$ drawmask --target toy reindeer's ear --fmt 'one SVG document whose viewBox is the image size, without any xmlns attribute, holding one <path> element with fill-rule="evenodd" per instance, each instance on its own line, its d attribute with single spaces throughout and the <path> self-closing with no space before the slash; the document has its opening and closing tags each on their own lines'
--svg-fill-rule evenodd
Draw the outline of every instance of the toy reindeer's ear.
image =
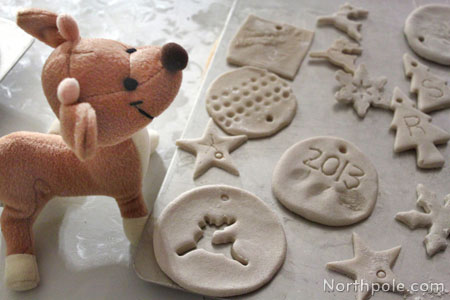
<svg viewBox="0 0 450 300">
<path fill-rule="evenodd" d="M 57 14 L 48 11 L 37 9 L 31 8 L 33 9 L 26 9 L 18 12 L 17 17 L 17 22 L 18 26 L 31 35 L 36 38 L 50 46 L 55 48 L 62 43 L 66 41 L 60 34 L 56 25 Z"/>
<path fill-rule="evenodd" d="M 74 42 L 80 39 L 79 31 L 78 26 L 75 20 L 70 16 L 65 14 L 62 14 L 57 17 L 56 24 L 60 34 L 65 40 Z"/>
<path fill-rule="evenodd" d="M 50 46 L 55 48 L 64 42 L 73 38 L 75 31 L 78 35 L 78 28 L 74 20 L 67 21 L 67 16 L 62 16 L 61 26 L 57 26 L 58 15 L 52 12 L 44 10 L 31 8 L 32 9 L 26 9 L 18 12 L 17 17 L 17 22 L 18 26 L 31 35 Z M 73 23 L 75 23 L 75 29 Z"/>
<path fill-rule="evenodd" d="M 89 159 L 93 157 L 97 150 L 97 134 L 98 130 L 97 125 L 97 120 L 95 111 L 90 104 L 86 102 L 82 103 L 77 102 L 80 92 L 80 87 L 78 81 L 74 78 L 65 78 L 59 85 L 57 91 L 57 96 L 61 104 L 59 113 L 59 117 L 61 126 L 61 135 L 63 139 L 69 147 L 81 161 Z"/>
</svg>

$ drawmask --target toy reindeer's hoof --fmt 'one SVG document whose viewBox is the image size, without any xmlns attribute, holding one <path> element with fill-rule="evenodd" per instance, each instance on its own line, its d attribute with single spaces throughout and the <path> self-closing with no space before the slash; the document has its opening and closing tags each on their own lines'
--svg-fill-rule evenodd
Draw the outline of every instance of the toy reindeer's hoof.
<svg viewBox="0 0 450 300">
<path fill-rule="evenodd" d="M 35 255 L 25 254 L 13 254 L 7 256 L 5 260 L 5 279 L 4 281 L 7 287 L 13 290 L 18 291 L 24 291 L 29 290 L 35 288 L 38 284 L 40 279 L 39 278 L 38 268 Z"/>
<path fill-rule="evenodd" d="M 150 154 L 154 153 L 155 152 L 157 147 L 159 143 L 159 135 L 157 131 L 150 129 L 148 129 L 149 138 L 150 144 Z"/>
<path fill-rule="evenodd" d="M 128 239 L 133 246 L 136 246 L 140 238 L 146 222 L 148 216 L 143 216 L 145 217 L 133 218 L 123 218 L 123 226 L 125 234 Z"/>
</svg>

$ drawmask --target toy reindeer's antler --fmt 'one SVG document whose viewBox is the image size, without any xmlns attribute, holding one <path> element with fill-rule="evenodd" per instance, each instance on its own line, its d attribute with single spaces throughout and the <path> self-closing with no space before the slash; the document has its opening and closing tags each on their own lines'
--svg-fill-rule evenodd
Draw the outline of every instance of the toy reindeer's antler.
<svg viewBox="0 0 450 300">
<path fill-rule="evenodd" d="M 74 19 L 67 15 L 58 15 L 49 11 L 32 8 L 30 9 L 26 9 L 18 12 L 17 17 L 17 25 L 34 37 L 54 48 L 67 41 L 76 41 L 79 37 L 78 27 Z"/>
<path fill-rule="evenodd" d="M 66 78 L 59 84 L 57 94 L 58 98 L 61 103 L 59 115 L 61 126 L 61 136 L 66 143 L 74 152 L 77 157 L 81 160 L 86 160 L 93 157 L 97 149 L 97 120 L 95 111 L 89 103 L 78 103 L 77 101 L 79 97 L 80 89 L 78 81 L 74 78 Z"/>
</svg>

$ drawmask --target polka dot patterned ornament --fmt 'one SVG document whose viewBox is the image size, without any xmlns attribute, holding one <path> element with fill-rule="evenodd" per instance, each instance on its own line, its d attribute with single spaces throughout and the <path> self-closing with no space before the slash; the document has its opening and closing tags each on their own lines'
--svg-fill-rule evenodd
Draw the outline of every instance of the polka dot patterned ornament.
<svg viewBox="0 0 450 300">
<path fill-rule="evenodd" d="M 276 75 L 265 70 L 253 67 L 244 67 L 233 71 L 225 73 L 217 78 L 211 85 L 207 93 L 206 100 L 206 107 L 209 114 L 218 125 L 227 133 L 233 135 L 246 135 L 250 138 L 258 138 L 271 136 L 290 124 L 295 115 L 296 111 L 297 101 L 289 84 Z"/>
</svg>

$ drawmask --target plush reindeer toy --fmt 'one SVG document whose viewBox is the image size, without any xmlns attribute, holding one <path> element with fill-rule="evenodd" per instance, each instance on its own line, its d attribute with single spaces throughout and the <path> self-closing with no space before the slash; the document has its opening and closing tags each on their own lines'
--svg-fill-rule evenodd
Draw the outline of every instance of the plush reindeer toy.
<svg viewBox="0 0 450 300">
<path fill-rule="evenodd" d="M 175 97 L 181 84 L 182 74 L 188 59 L 186 51 L 179 45 L 170 42 L 162 47 L 148 46 L 134 48 L 117 41 L 102 39 L 81 39 L 75 20 L 69 16 L 36 9 L 28 9 L 18 13 L 17 23 L 25 31 L 55 49 L 46 62 L 42 74 L 42 85 L 49 103 L 59 120 L 59 130 L 54 130 L 56 134 L 47 134 L 31 132 L 16 132 L 0 138 L 0 201 L 5 205 L 1 217 L 1 229 L 6 242 L 5 284 L 13 290 L 27 290 L 36 287 L 39 281 L 39 275 L 35 254 L 32 227 L 36 218 L 47 202 L 55 196 L 107 195 L 116 199 L 122 216 L 125 234 L 133 245 L 140 237 L 148 212 L 142 196 L 142 178 L 146 171 L 148 160 L 158 141 L 157 133 L 149 134 L 145 127 L 168 107 Z"/>
</svg>

